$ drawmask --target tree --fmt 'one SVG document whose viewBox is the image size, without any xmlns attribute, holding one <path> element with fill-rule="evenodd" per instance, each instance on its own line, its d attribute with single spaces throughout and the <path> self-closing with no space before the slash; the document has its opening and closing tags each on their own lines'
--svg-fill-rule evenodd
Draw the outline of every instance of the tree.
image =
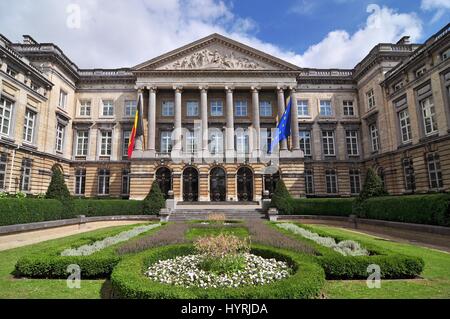
<svg viewBox="0 0 450 319">
<path fill-rule="evenodd" d="M 359 217 L 365 217 L 365 213 L 364 204 L 366 200 L 373 197 L 377 197 L 387 195 L 387 193 L 384 188 L 383 183 L 381 179 L 371 167 L 367 171 L 365 180 L 363 188 L 358 197 L 355 201 L 353 205 L 353 213 Z"/>
<path fill-rule="evenodd" d="M 274 193 L 273 193 L 270 207 L 275 208 L 277 208 L 280 213 L 285 214 L 290 214 L 292 213 L 291 196 L 285 185 L 284 181 L 280 178 L 277 183 L 275 189 Z"/>
<path fill-rule="evenodd" d="M 155 180 L 152 185 L 150 191 L 146 197 L 143 202 L 143 214 L 148 215 L 159 214 L 160 210 L 165 207 L 165 199 L 163 194 L 159 186 L 159 184 L 157 180 Z"/>
<path fill-rule="evenodd" d="M 52 177 L 45 196 L 48 199 L 56 199 L 62 201 L 66 201 L 71 199 L 71 196 L 64 179 L 64 177 L 59 166 L 55 165 L 52 168 Z"/>
</svg>

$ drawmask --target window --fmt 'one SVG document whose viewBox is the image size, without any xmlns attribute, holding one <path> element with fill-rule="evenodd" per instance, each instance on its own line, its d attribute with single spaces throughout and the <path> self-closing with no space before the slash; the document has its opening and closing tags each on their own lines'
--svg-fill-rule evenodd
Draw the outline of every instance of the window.
<svg viewBox="0 0 450 319">
<path fill-rule="evenodd" d="M 405 158 L 402 162 L 404 174 L 405 182 L 405 190 L 408 191 L 414 191 L 415 189 L 415 174 L 413 164 L 413 160 L 409 158 Z"/>
<path fill-rule="evenodd" d="M 325 171 L 326 183 L 326 190 L 328 194 L 336 194 L 337 192 L 337 180 L 336 171 L 334 170 L 327 170 Z"/>
<path fill-rule="evenodd" d="M 3 153 L 0 153 L 0 190 L 4 190 L 5 188 L 6 169 L 7 163 L 7 154 Z"/>
<path fill-rule="evenodd" d="M 247 101 L 242 100 L 238 100 L 235 104 L 235 116 L 238 117 L 244 117 L 248 116 L 248 110 Z"/>
<path fill-rule="evenodd" d="M 91 102 L 89 101 L 82 101 L 80 106 L 80 110 L 79 115 L 82 116 L 90 116 L 91 114 Z"/>
<path fill-rule="evenodd" d="M 354 106 L 353 101 L 343 101 L 343 110 L 344 116 L 354 116 L 355 114 L 354 110 Z"/>
<path fill-rule="evenodd" d="M 193 131 L 188 131 L 186 134 L 186 148 L 185 146 L 186 153 L 191 154 L 195 154 L 197 149 L 197 145 L 196 141 L 197 141 L 195 132 Z"/>
<path fill-rule="evenodd" d="M 106 169 L 100 169 L 98 175 L 98 195 L 109 195 L 110 171 Z"/>
<path fill-rule="evenodd" d="M 398 113 L 399 122 L 401 134 L 401 140 L 403 144 L 410 142 L 412 138 L 411 132 L 411 128 L 409 114 L 408 110 L 407 109 Z"/>
<path fill-rule="evenodd" d="M 75 173 L 75 195 L 84 195 L 85 193 L 86 174 L 86 170 L 84 169 L 77 169 Z"/>
<path fill-rule="evenodd" d="M 260 116 L 263 117 L 270 117 L 273 115 L 272 112 L 272 105 L 270 101 L 261 101 L 260 104 Z"/>
<path fill-rule="evenodd" d="M 432 96 L 420 101 L 421 111 L 422 109 L 423 122 L 426 136 L 432 135 L 438 131 L 437 124 L 435 109 L 433 100 Z"/>
<path fill-rule="evenodd" d="M 427 70 L 425 66 L 423 66 L 419 68 L 415 71 L 415 74 L 416 78 L 419 78 L 425 74 Z"/>
<path fill-rule="evenodd" d="M 370 110 L 376 106 L 374 91 L 372 88 L 371 90 L 366 93 L 367 105 L 369 110 Z"/>
<path fill-rule="evenodd" d="M 301 130 L 303 131 L 299 131 L 299 135 L 300 149 L 304 152 L 304 156 L 311 156 L 311 131 L 307 130 Z"/>
<path fill-rule="evenodd" d="M 361 191 L 360 173 L 359 170 L 351 169 L 350 171 L 349 169 L 350 185 L 350 190 L 352 195 L 358 195 Z"/>
<path fill-rule="evenodd" d="M 17 71 L 11 67 L 9 66 L 7 66 L 6 73 L 10 76 L 14 78 L 16 78 L 17 74 L 18 76 L 18 71 Z"/>
<path fill-rule="evenodd" d="M 88 155 L 89 135 L 89 131 L 85 130 L 83 131 L 77 131 L 76 151 L 76 156 L 86 156 Z"/>
<path fill-rule="evenodd" d="M 332 112 L 331 101 L 329 100 L 324 100 L 320 101 L 320 115 L 323 116 L 332 116 Z"/>
<path fill-rule="evenodd" d="M 56 139 L 55 148 L 57 152 L 63 152 L 64 143 L 65 127 L 63 124 L 59 123 L 57 123 L 56 132 Z"/>
<path fill-rule="evenodd" d="M 313 194 L 314 192 L 314 183 L 313 170 L 309 169 L 306 169 L 305 172 L 305 190 L 306 194 Z"/>
<path fill-rule="evenodd" d="M 112 131 L 101 131 L 101 139 L 100 143 L 101 147 L 100 152 L 100 156 L 111 156 L 112 152 Z"/>
<path fill-rule="evenodd" d="M 308 117 L 310 116 L 309 109 L 308 101 L 306 100 L 297 100 L 298 116 L 303 117 Z"/>
<path fill-rule="evenodd" d="M 136 113 L 137 107 L 137 101 L 135 100 L 125 100 L 124 105 L 125 116 L 128 117 L 134 117 Z"/>
<path fill-rule="evenodd" d="M 211 116 L 223 116 L 223 104 L 221 100 L 212 100 L 211 103 Z"/>
<path fill-rule="evenodd" d="M 378 152 L 380 147 L 379 142 L 379 138 L 377 125 L 375 124 L 371 124 L 370 126 L 369 124 L 369 129 L 371 141 L 372 152 Z"/>
<path fill-rule="evenodd" d="M 261 151 L 262 151 L 267 154 L 269 153 L 269 150 L 272 143 L 272 133 L 270 129 L 262 128 L 260 132 L 260 141 L 261 145 L 260 146 Z"/>
<path fill-rule="evenodd" d="M 237 152 L 239 155 L 248 154 L 250 150 L 249 147 L 249 137 L 248 132 L 243 130 L 240 130 L 236 132 L 236 148 Z"/>
<path fill-rule="evenodd" d="M 199 105 L 197 101 L 188 101 L 187 104 L 187 116 L 190 117 L 194 117 L 199 115 Z"/>
<path fill-rule="evenodd" d="M 131 133 L 131 131 L 123 131 L 123 140 L 122 138 L 123 143 L 122 148 L 122 156 L 127 157 L 128 157 L 128 149 L 130 141 Z"/>
<path fill-rule="evenodd" d="M 443 61 L 449 58 L 450 56 L 450 48 L 448 48 L 443 52 L 441 54 L 441 60 Z"/>
<path fill-rule="evenodd" d="M 31 180 L 32 160 L 30 159 L 24 158 L 22 161 L 20 183 L 19 187 L 20 191 L 30 191 L 31 189 Z"/>
<path fill-rule="evenodd" d="M 169 131 L 162 131 L 161 134 L 161 153 L 167 154 L 171 152 L 172 148 L 172 133 Z"/>
<path fill-rule="evenodd" d="M 10 101 L 3 98 L 0 98 L 0 134 L 9 135 L 10 131 L 10 127 L 12 111 L 12 104 Z"/>
<path fill-rule="evenodd" d="M 358 142 L 358 131 L 354 130 L 348 130 L 350 131 L 346 131 L 346 136 L 347 154 L 350 156 L 357 156 L 359 155 Z"/>
<path fill-rule="evenodd" d="M 130 193 L 130 172 L 128 169 L 124 169 L 122 172 L 122 184 L 121 191 L 122 195 L 129 195 Z"/>
<path fill-rule="evenodd" d="M 403 81 L 401 81 L 397 82 L 397 83 L 393 85 L 393 91 L 396 92 L 403 88 L 403 85 L 404 87 Z"/>
<path fill-rule="evenodd" d="M 167 117 L 175 116 L 174 115 L 174 102 L 172 101 L 163 101 L 162 104 L 162 116 Z"/>
<path fill-rule="evenodd" d="M 34 134 L 36 119 L 36 113 L 28 109 L 27 109 L 25 113 L 24 125 L 23 140 L 29 143 L 33 143 L 34 139 Z"/>
<path fill-rule="evenodd" d="M 429 185 L 431 189 L 439 189 L 443 188 L 443 184 L 442 173 L 440 163 L 439 155 L 436 153 L 432 153 L 427 155 L 427 160 L 429 179 Z"/>
<path fill-rule="evenodd" d="M 64 108 L 68 107 L 67 106 L 67 103 L 68 95 L 65 91 L 61 90 L 60 89 L 59 100 L 59 107 Z"/>
<path fill-rule="evenodd" d="M 102 115 L 105 116 L 113 116 L 114 114 L 114 102 L 111 100 L 106 100 L 102 101 Z"/>
<path fill-rule="evenodd" d="M 224 143 L 223 138 L 223 134 L 221 131 L 217 130 L 212 130 L 211 134 L 210 135 L 210 145 L 209 149 L 211 154 L 214 155 L 218 155 L 223 154 L 223 145 Z"/>
<path fill-rule="evenodd" d="M 334 156 L 335 154 L 334 134 L 334 132 L 332 131 L 323 131 L 322 133 L 322 137 L 323 151 L 325 156 Z"/>
</svg>

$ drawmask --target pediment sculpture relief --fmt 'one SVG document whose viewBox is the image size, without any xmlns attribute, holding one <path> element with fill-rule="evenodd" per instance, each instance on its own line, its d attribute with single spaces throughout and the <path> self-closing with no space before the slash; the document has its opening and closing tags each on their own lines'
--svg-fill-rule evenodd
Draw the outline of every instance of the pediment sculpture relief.
<svg viewBox="0 0 450 319">
<path fill-rule="evenodd" d="M 167 65 L 164 69 L 171 70 L 180 70 L 203 69 L 214 69 L 237 70 L 253 70 L 262 69 L 263 67 L 257 62 L 245 57 L 237 57 L 233 52 L 226 54 L 221 53 L 217 50 L 212 51 L 208 49 L 204 49 L 189 56 L 187 56 L 171 64 Z"/>
</svg>

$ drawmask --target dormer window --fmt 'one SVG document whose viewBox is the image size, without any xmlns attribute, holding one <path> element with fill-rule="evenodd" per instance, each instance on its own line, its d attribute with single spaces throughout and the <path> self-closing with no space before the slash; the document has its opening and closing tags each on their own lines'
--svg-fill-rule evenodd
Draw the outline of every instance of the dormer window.
<svg viewBox="0 0 450 319">
<path fill-rule="evenodd" d="M 10 76 L 14 78 L 16 78 L 17 74 L 18 76 L 18 71 L 14 69 L 9 66 L 7 66 L 7 68 L 6 73 Z"/>
<path fill-rule="evenodd" d="M 427 70 L 425 66 L 423 66 L 419 68 L 415 71 L 415 74 L 416 78 L 419 78 L 425 74 Z"/>
</svg>

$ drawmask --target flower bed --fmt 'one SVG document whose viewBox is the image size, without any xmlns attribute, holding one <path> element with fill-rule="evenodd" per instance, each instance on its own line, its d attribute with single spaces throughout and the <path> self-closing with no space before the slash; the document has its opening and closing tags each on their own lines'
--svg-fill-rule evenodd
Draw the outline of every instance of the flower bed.
<svg viewBox="0 0 450 319">
<path fill-rule="evenodd" d="M 81 238 L 71 242 L 69 247 L 63 247 L 50 251 L 40 252 L 23 257 L 18 260 L 15 267 L 16 274 L 23 277 L 34 278 L 57 278 L 66 279 L 68 276 L 67 267 L 72 264 L 79 265 L 81 270 L 81 279 L 87 279 L 108 278 L 114 268 L 121 259 L 121 257 L 116 250 L 126 243 L 117 243 L 86 256 L 61 256 L 61 252 L 70 247 L 78 247 L 91 244 L 94 241 L 101 241 L 107 238 L 117 235 L 119 231 L 112 229 L 110 231 L 106 230 L 102 235 L 93 236 L 88 234 Z M 138 240 L 142 237 L 147 237 L 151 232 L 156 231 L 160 227 L 154 227 L 138 235 L 131 242 Z M 132 227 L 136 229 L 136 225 L 126 227 L 127 229 Z"/>
<path fill-rule="evenodd" d="M 185 287 L 214 288 L 239 287 L 249 285 L 262 285 L 267 284 L 289 277 L 291 270 L 288 263 L 274 259 L 266 259 L 262 257 L 247 253 L 243 255 L 245 264 L 245 268 L 235 272 L 219 274 L 203 270 L 200 265 L 204 259 L 202 255 L 194 255 L 182 256 L 158 262 L 150 266 L 146 274 L 151 279 L 164 284 L 168 284 Z"/>
<path fill-rule="evenodd" d="M 308 230 L 300 227 L 292 223 L 280 223 L 275 225 L 283 229 L 302 236 L 315 242 L 320 245 L 330 248 L 344 256 L 365 256 L 370 255 L 368 251 L 360 246 L 360 244 L 354 241 L 350 240 L 344 240 L 337 243 L 335 239 L 330 237 L 323 237 L 314 232 Z"/>
<path fill-rule="evenodd" d="M 321 265 L 325 272 L 327 279 L 366 279 L 369 274 L 367 270 L 369 265 L 378 265 L 381 270 L 381 278 L 386 279 L 401 279 L 414 278 L 420 274 L 424 268 L 424 264 L 423 259 L 416 257 L 398 254 L 394 253 L 387 249 L 363 241 L 361 242 L 370 254 L 369 256 L 345 256 L 331 248 L 319 244 L 312 240 L 278 227 L 274 226 L 282 232 L 300 241 L 308 243 L 314 247 L 321 255 L 315 257 L 316 261 Z M 339 242 L 347 240 L 347 238 L 332 236 L 324 231 L 313 230 L 304 225 L 296 224 L 299 227 L 316 233 L 322 237 L 331 237 Z"/>
<path fill-rule="evenodd" d="M 190 285 L 188 289 L 182 285 L 176 285 L 172 283 L 163 283 L 149 278 L 149 269 L 153 269 L 158 264 L 172 260 L 180 260 L 196 254 L 196 249 L 191 245 L 175 245 L 155 248 L 123 259 L 115 268 L 111 276 L 114 297 L 119 298 L 145 299 L 254 299 L 275 298 L 279 299 L 290 298 L 313 298 L 317 296 L 324 283 L 324 273 L 320 266 L 315 263 L 311 257 L 291 251 L 264 246 L 252 246 L 250 253 L 266 260 L 274 259 L 287 265 L 292 270 L 290 276 L 262 285 L 238 285 L 237 287 L 224 285 L 216 288 L 211 286 L 203 287 L 196 285 Z"/>
</svg>

